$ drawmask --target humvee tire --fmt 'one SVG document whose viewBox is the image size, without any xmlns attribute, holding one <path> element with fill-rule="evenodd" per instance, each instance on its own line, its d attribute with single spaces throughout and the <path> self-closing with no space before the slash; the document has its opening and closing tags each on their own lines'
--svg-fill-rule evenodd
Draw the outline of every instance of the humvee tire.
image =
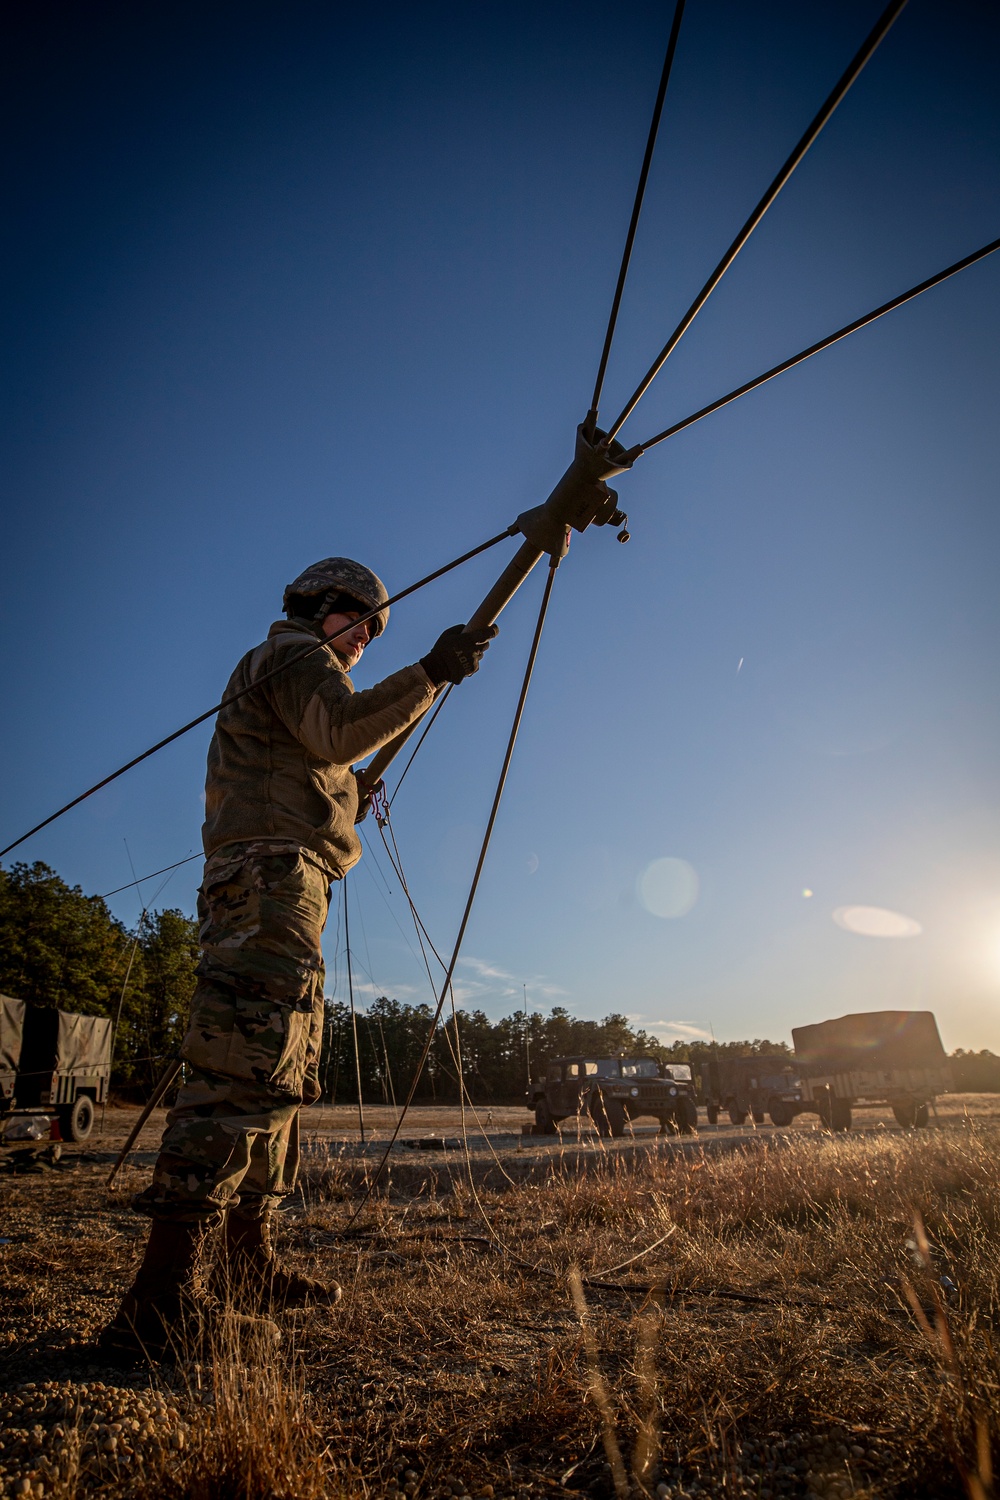
<svg viewBox="0 0 1000 1500">
<path fill-rule="evenodd" d="M 90 1136 L 94 1120 L 94 1104 L 88 1095 L 79 1095 L 73 1104 L 60 1108 L 59 1113 L 60 1132 L 65 1141 L 82 1142 Z"/>
<path fill-rule="evenodd" d="M 757 1125 L 765 1123 L 765 1112 L 758 1110 L 751 1111 L 753 1122 Z"/>
<path fill-rule="evenodd" d="M 916 1108 L 914 1121 L 916 1128 L 922 1128 L 927 1127 L 929 1120 L 929 1105 L 925 1103 Z"/>
<path fill-rule="evenodd" d="M 794 1113 L 789 1105 L 784 1102 L 775 1101 L 770 1108 L 770 1117 L 773 1124 L 777 1127 L 785 1127 L 791 1124 L 794 1117 Z"/>
<path fill-rule="evenodd" d="M 707 1120 L 710 1125 L 717 1125 L 719 1116 L 719 1107 L 716 1105 L 708 1105 L 706 1108 Z"/>
<path fill-rule="evenodd" d="M 540 1135 L 554 1135 L 556 1131 L 556 1123 L 546 1100 L 543 1098 L 536 1101 L 534 1110 L 535 1116 L 534 1133 Z"/>
<path fill-rule="evenodd" d="M 682 1134 L 695 1134 L 698 1122 L 697 1103 L 689 1097 L 685 1097 L 678 1102 L 675 1114 L 678 1131 Z"/>
<path fill-rule="evenodd" d="M 747 1118 L 746 1112 L 739 1109 L 734 1105 L 730 1105 L 728 1109 L 728 1113 L 730 1121 L 733 1125 L 742 1126 L 745 1122 Z"/>
<path fill-rule="evenodd" d="M 897 1123 L 904 1128 L 912 1128 L 916 1122 L 916 1111 L 912 1101 L 907 1101 L 892 1105 L 892 1112 Z"/>
<path fill-rule="evenodd" d="M 621 1137 L 625 1132 L 625 1106 L 618 1100 L 606 1099 L 600 1093 L 591 1104 L 591 1113 L 601 1137 Z"/>
</svg>

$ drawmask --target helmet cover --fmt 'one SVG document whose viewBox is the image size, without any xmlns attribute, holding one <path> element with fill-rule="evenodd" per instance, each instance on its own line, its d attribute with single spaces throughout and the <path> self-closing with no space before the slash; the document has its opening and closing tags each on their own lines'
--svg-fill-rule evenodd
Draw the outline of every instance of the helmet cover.
<svg viewBox="0 0 1000 1500">
<path fill-rule="evenodd" d="M 379 612 L 370 620 L 373 637 L 385 631 L 389 615 L 387 590 L 376 574 L 362 564 L 344 557 L 332 557 L 314 563 L 286 587 L 283 598 L 283 608 L 288 611 L 290 598 L 295 595 L 313 596 L 324 595 L 332 602 L 339 594 L 347 593 L 367 610 L 376 608 Z M 321 609 L 318 619 L 329 610 Z"/>
</svg>

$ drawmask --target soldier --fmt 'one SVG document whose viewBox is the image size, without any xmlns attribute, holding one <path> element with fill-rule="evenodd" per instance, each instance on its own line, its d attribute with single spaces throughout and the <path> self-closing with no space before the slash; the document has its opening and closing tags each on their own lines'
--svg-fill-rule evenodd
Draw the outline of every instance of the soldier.
<svg viewBox="0 0 1000 1500">
<path fill-rule="evenodd" d="M 321 1284 L 277 1264 L 269 1235 L 270 1214 L 295 1185 L 299 1159 L 299 1109 L 318 1099 L 324 971 L 320 944 L 332 881 L 342 879 L 361 856 L 356 827 L 359 797 L 352 764 L 370 755 L 425 713 L 442 683 L 457 683 L 477 669 L 496 628 L 446 630 L 427 655 L 366 690 L 355 692 L 348 674 L 388 622 L 387 591 L 374 573 L 352 560 L 334 557 L 313 565 L 284 591 L 285 619 L 272 625 L 266 640 L 243 657 L 229 682 L 226 697 L 260 680 L 261 686 L 220 711 L 209 753 L 203 834 L 206 862 L 199 903 L 201 957 L 188 1027 L 181 1049 L 187 1073 L 167 1123 L 150 1186 L 132 1201 L 137 1211 L 153 1219 L 141 1269 L 101 1341 L 113 1356 L 162 1355 L 178 1342 L 197 1343 L 220 1310 L 202 1282 L 201 1263 L 207 1238 L 224 1221 L 220 1263 L 253 1314 L 313 1302 L 332 1304 L 341 1296 L 336 1283 Z"/>
</svg>

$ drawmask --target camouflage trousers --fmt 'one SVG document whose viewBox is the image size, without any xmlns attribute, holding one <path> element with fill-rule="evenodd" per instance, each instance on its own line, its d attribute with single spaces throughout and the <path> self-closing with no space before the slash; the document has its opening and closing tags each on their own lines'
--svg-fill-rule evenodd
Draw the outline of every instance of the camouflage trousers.
<svg viewBox="0 0 1000 1500">
<path fill-rule="evenodd" d="M 186 1078 L 169 1113 L 151 1186 L 132 1201 L 138 1212 L 173 1220 L 215 1221 L 228 1206 L 251 1218 L 261 1216 L 294 1189 L 299 1163 L 299 1109 L 320 1097 L 318 1071 L 322 1037 L 324 971 L 320 943 L 329 903 L 329 874 L 297 845 L 263 842 L 232 845 L 207 860 L 199 902 L 201 956 L 189 1023 L 181 1048 Z"/>
</svg>

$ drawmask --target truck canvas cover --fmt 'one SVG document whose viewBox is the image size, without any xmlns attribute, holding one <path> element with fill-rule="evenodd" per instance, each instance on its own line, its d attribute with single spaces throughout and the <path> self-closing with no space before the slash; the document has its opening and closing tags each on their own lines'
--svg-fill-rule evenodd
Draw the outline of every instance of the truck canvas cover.
<svg viewBox="0 0 1000 1500">
<path fill-rule="evenodd" d="M 947 1060 L 939 1035 L 934 1014 L 928 1011 L 883 1011 L 853 1014 L 792 1030 L 796 1062 L 812 1075 L 828 1075 L 862 1072 L 912 1071 L 945 1068 Z"/>
<path fill-rule="evenodd" d="M 110 1062 L 111 1022 L 109 1018 L 66 1013 L 53 1008 L 29 1006 L 24 1017 L 21 1067 L 25 1070 L 93 1073 Z"/>
<path fill-rule="evenodd" d="M 0 1074 L 15 1072 L 18 1066 L 21 1052 L 25 1006 L 23 1001 L 0 994 Z"/>
<path fill-rule="evenodd" d="M 91 1073 L 110 1063 L 110 1052 L 112 1023 L 109 1018 L 66 1013 L 59 1010 L 54 1067 L 59 1071 L 79 1071 Z"/>
</svg>

